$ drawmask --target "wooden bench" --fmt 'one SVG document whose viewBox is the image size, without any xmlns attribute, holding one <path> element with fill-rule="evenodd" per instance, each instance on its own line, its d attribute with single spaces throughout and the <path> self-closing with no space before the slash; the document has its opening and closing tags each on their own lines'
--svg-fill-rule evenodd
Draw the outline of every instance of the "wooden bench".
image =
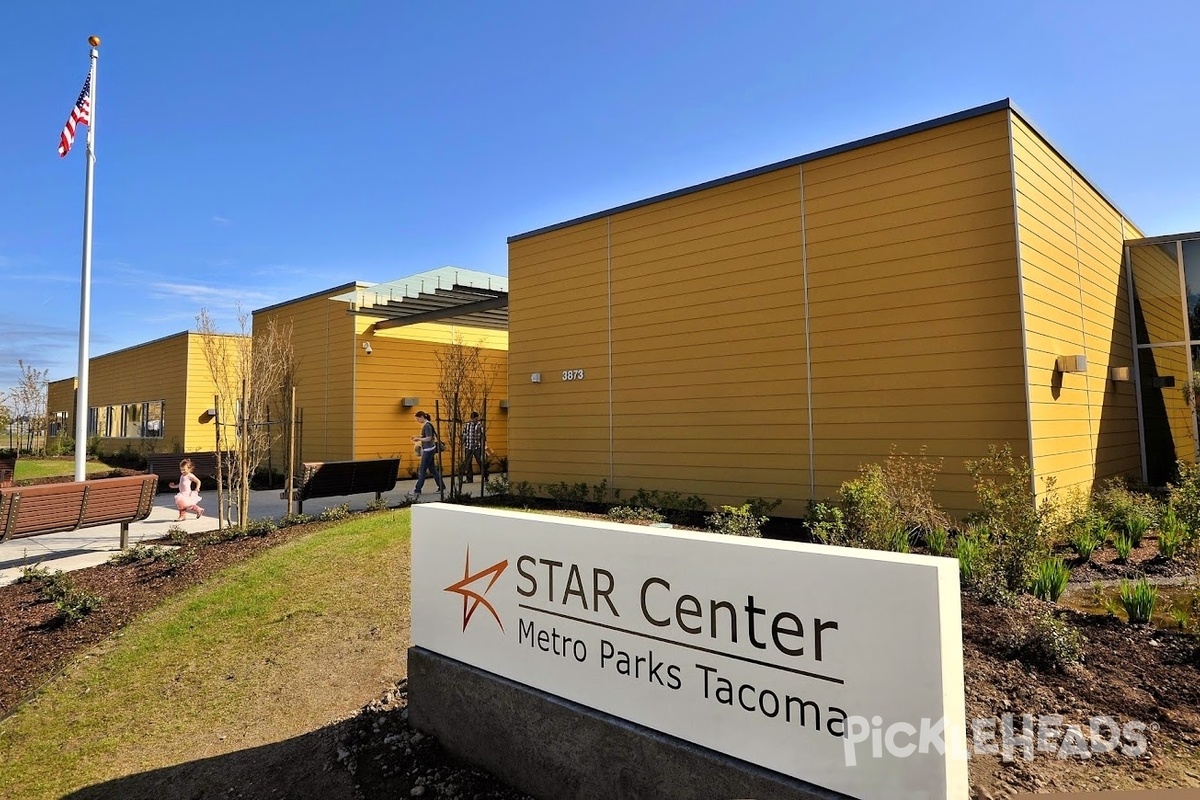
<svg viewBox="0 0 1200 800">
<path fill-rule="evenodd" d="M 383 493 L 393 490 L 397 482 L 400 465 L 400 458 L 386 459 L 331 462 L 306 462 L 302 464 L 302 471 L 293 488 L 294 497 L 299 503 L 298 512 L 303 514 L 303 501 L 307 499 L 342 496 L 373 492 L 377 501 L 381 499 Z M 281 499 L 287 499 L 286 491 L 281 494 Z"/>
<path fill-rule="evenodd" d="M 0 489 L 0 541 L 111 524 L 120 524 L 120 542 L 122 551 L 128 546 L 129 523 L 146 519 L 151 511 L 158 483 L 158 475 L 134 476 L 98 479 L 64 483 L 57 483 Z"/>
<path fill-rule="evenodd" d="M 180 476 L 179 463 L 186 458 L 193 461 L 193 474 L 203 482 L 207 478 L 215 483 L 217 475 L 217 455 L 215 451 L 186 453 L 152 453 L 145 456 L 148 465 L 147 474 L 157 474 L 161 482 L 177 482 Z M 231 462 L 231 453 L 225 452 L 225 465 L 227 470 Z"/>
<path fill-rule="evenodd" d="M 9 487 L 14 485 L 15 475 L 16 457 L 10 458 L 0 458 L 0 488 Z"/>
</svg>

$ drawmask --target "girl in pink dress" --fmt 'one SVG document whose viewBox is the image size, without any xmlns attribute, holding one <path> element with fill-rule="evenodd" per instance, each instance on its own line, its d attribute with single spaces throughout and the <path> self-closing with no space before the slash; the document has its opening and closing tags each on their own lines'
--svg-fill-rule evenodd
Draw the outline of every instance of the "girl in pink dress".
<svg viewBox="0 0 1200 800">
<path fill-rule="evenodd" d="M 193 465 L 190 459 L 184 459 L 180 464 L 181 476 L 178 483 L 169 483 L 170 488 L 178 488 L 178 492 L 175 498 L 175 503 L 179 513 L 178 520 L 185 520 L 187 510 L 195 513 L 198 520 L 205 512 L 198 504 L 202 497 L 197 493 L 200 486 L 200 481 L 193 473 Z"/>
</svg>

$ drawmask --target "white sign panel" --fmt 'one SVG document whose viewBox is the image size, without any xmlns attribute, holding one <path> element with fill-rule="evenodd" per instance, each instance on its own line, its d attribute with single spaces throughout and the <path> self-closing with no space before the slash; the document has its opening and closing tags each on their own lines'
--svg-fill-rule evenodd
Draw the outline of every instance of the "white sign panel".
<svg viewBox="0 0 1200 800">
<path fill-rule="evenodd" d="M 960 599 L 956 560 L 769 541 L 434 503 L 413 507 L 412 636 L 415 645 L 646 727 L 863 800 L 964 800 L 968 797 Z"/>
</svg>

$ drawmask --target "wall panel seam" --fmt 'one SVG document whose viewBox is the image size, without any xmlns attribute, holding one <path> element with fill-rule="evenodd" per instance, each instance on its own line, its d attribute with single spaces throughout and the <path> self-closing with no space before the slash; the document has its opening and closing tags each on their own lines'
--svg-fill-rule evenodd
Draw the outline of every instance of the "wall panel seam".
<svg viewBox="0 0 1200 800">
<path fill-rule="evenodd" d="M 1080 331 L 1082 337 L 1085 359 L 1087 355 L 1087 336 L 1086 309 L 1084 301 L 1082 266 L 1080 255 L 1079 227 L 1077 209 L 1077 201 L 1075 189 L 1076 180 L 1075 176 L 1071 174 L 1071 188 L 1072 218 L 1075 248 L 1076 272 L 1080 302 Z M 1089 448 L 1092 453 L 1091 462 L 1093 482 L 1097 474 L 1097 467 L 1095 455 L 1096 440 L 1091 393 L 1091 372 L 1090 367 L 1084 374 L 1084 389 L 1087 406 L 1089 437 Z"/>
<path fill-rule="evenodd" d="M 1025 315 L 1025 304 L 1021 241 L 1021 226 L 1019 214 L 1016 163 L 1016 147 L 1014 137 L 1013 113 L 1011 109 L 1007 110 L 1008 141 L 1013 198 L 1012 202 L 1019 304 L 1021 317 L 1021 340 L 1023 367 L 1023 380 L 1025 392 L 1025 406 L 1028 441 L 1028 449 L 1031 479 L 1031 490 L 1036 502 L 1037 490 L 1036 478 L 1037 474 L 1034 462 L 1034 449 L 1033 426 L 1029 365 L 1029 355 L 1027 345 L 1027 323 Z"/>
<path fill-rule="evenodd" d="M 615 488 L 615 450 L 614 445 L 613 348 L 612 321 L 613 317 L 612 306 L 612 244 L 611 237 L 612 219 L 611 215 L 606 218 L 606 277 L 607 299 L 607 339 L 608 361 L 608 394 L 609 440 L 608 444 L 609 456 L 609 493 L 613 492 Z"/>
<path fill-rule="evenodd" d="M 809 456 L 810 501 L 815 500 L 815 450 L 812 373 L 811 347 L 809 309 L 809 295 L 807 259 L 804 172 L 804 164 L 800 163 L 798 172 L 800 195 L 800 223 L 802 268 L 804 303 L 805 359 Z"/>
</svg>

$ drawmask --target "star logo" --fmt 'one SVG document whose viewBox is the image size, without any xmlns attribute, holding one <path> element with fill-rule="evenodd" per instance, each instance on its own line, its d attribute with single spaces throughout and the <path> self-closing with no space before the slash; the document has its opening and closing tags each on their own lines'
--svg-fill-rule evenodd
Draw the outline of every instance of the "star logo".
<svg viewBox="0 0 1200 800">
<path fill-rule="evenodd" d="M 491 589 L 508 565 L 507 559 L 496 563 L 486 569 L 472 574 L 470 564 L 469 546 L 466 552 L 466 560 L 463 579 L 445 588 L 444 591 L 461 595 L 463 599 L 463 631 L 464 631 L 478 607 L 482 604 L 491 614 L 503 631 L 503 624 L 497 612 L 484 596 Z M 481 592 L 467 587 L 490 576 L 489 580 Z"/>
</svg>

